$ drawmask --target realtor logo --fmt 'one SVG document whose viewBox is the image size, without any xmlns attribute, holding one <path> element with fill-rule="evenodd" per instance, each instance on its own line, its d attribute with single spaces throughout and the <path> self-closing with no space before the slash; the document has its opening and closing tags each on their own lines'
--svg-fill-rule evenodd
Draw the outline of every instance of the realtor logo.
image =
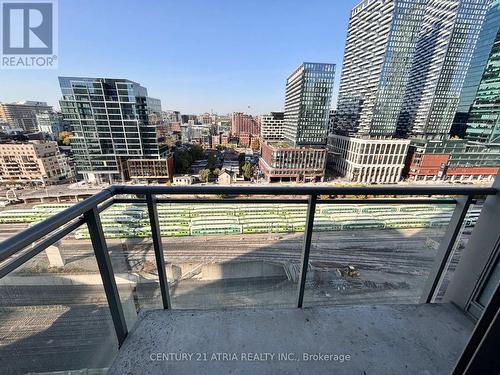
<svg viewBox="0 0 500 375">
<path fill-rule="evenodd" d="M 28 2 L 15 0 L 1 0 L 1 17 L 2 23 L 1 34 L 1 67 L 7 69 L 51 69 L 57 67 L 57 2 L 47 0 L 32 0 Z"/>
</svg>

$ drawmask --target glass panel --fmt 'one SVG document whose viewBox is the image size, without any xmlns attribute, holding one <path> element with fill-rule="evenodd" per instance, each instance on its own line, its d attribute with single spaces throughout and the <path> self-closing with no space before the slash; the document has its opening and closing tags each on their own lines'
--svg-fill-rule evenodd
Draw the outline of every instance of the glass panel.
<svg viewBox="0 0 500 375">
<path fill-rule="evenodd" d="M 476 204 L 471 204 L 464 220 L 459 234 L 456 240 L 451 254 L 445 268 L 444 275 L 440 281 L 439 288 L 434 301 L 437 302 L 441 301 L 444 295 L 461 257 L 463 251 L 466 247 L 471 235 L 483 207 L 483 201 L 477 201 Z"/>
<path fill-rule="evenodd" d="M 497 263 L 495 267 L 492 271 L 480 295 L 478 300 L 480 304 L 484 307 L 486 307 L 492 296 L 500 280 L 500 263 L 497 259 Z"/>
<path fill-rule="evenodd" d="M 28 227 L 46 219 L 47 218 L 75 204 L 74 202 L 64 202 L 60 203 L 36 203 L 9 205 L 0 208 L 0 242 L 20 232 Z M 48 193 L 44 190 L 40 190 L 40 192 L 33 192 L 32 195 L 37 195 L 44 196 Z M 6 195 L 10 198 L 16 197 L 16 192 L 13 190 Z"/>
<path fill-rule="evenodd" d="M 304 301 L 304 306 L 319 305 L 334 305 L 392 303 L 418 303 L 428 275 L 434 263 L 439 243 L 445 232 L 454 208 L 452 205 L 408 205 L 368 204 L 361 205 L 317 204 L 316 212 Z"/>
<path fill-rule="evenodd" d="M 117 352 L 118 345 L 101 279 L 90 241 L 77 240 L 74 233 L 70 233 L 64 238 L 37 255 L 22 266 L 0 280 L 0 358 L 2 374 L 46 373 L 59 371 L 82 370 L 90 369 L 103 372 L 109 367 Z"/>
<path fill-rule="evenodd" d="M 290 213 L 303 216 L 305 212 L 305 205 L 298 207 L 287 205 L 202 204 L 184 205 L 160 204 L 158 208 L 173 309 L 174 308 L 220 308 L 224 307 L 283 306 L 290 307 L 296 304 L 297 286 L 304 221 L 298 223 L 289 221 Z"/>
<path fill-rule="evenodd" d="M 148 213 L 146 204 L 124 204 L 116 203 L 99 214 L 101 221 L 113 268 L 127 324 L 130 330 L 135 322 L 140 309 L 162 308 L 161 297 L 158 286 L 158 279 Z M 88 237 L 88 232 L 83 229 L 79 237 Z"/>
</svg>

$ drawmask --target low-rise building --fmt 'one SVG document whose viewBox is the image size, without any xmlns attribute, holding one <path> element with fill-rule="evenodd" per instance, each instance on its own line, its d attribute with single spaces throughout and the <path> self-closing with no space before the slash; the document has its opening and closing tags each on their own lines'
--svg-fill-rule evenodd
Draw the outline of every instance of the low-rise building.
<svg viewBox="0 0 500 375">
<path fill-rule="evenodd" d="M 229 185 L 235 182 L 236 180 L 236 175 L 234 172 L 226 170 L 219 174 L 219 175 L 217 179 L 218 184 L 223 185 Z"/>
<path fill-rule="evenodd" d="M 323 148 L 303 147 L 293 147 L 286 143 L 269 143 L 267 142 L 262 144 L 262 155 L 259 161 L 259 168 L 269 182 L 280 181 L 295 181 L 297 182 L 324 181 L 325 171 L 327 151 Z"/>
<path fill-rule="evenodd" d="M 205 159 L 199 159 L 201 160 L 196 160 L 192 163 L 191 168 L 191 170 L 193 174 L 199 174 L 201 170 L 207 169 L 208 165 L 208 161 Z"/>
<path fill-rule="evenodd" d="M 176 175 L 178 176 L 173 176 L 173 185 L 179 186 L 192 185 L 194 181 L 194 177 L 190 175 Z"/>
<path fill-rule="evenodd" d="M 333 170 L 350 181 L 364 183 L 397 183 L 401 178 L 402 173 L 407 155 L 410 141 L 403 139 L 368 139 L 336 135 L 331 135 L 328 143 L 329 159 Z"/>
<path fill-rule="evenodd" d="M 170 181 L 172 178 L 174 169 L 173 156 L 171 155 L 166 158 L 154 159 L 131 159 L 127 160 L 128 166 L 128 170 L 130 179 L 150 180 L 161 181 Z"/>
<path fill-rule="evenodd" d="M 416 139 L 412 141 L 410 146 L 404 174 L 409 180 L 416 181 L 483 181 L 492 181 L 500 168 L 500 146 L 475 143 L 463 139 L 433 140 Z"/>
<path fill-rule="evenodd" d="M 60 153 L 57 143 L 52 141 L 31 141 L 33 142 L 15 143 L 6 143 L 0 144 L 0 182 L 31 183 L 36 183 L 46 185 L 53 184 L 73 177 L 69 163 L 66 157 Z"/>
</svg>

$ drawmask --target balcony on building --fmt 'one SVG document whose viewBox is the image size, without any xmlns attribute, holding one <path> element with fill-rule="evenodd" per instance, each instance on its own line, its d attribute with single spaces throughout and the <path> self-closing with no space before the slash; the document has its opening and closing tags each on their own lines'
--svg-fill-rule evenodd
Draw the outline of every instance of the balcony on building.
<svg viewBox="0 0 500 375">
<path fill-rule="evenodd" d="M 489 374 L 498 373 L 499 250 L 500 236 L 500 176 L 491 187 L 461 186 L 371 186 L 367 187 L 307 186 L 169 186 L 113 185 L 75 204 L 44 202 L 22 210 L 6 208 L 0 212 L 1 239 L 0 246 L 0 357 L 3 374 L 69 373 L 94 374 L 223 374 L 227 373 L 258 374 Z M 26 216 L 32 224 L 21 223 Z"/>
</svg>

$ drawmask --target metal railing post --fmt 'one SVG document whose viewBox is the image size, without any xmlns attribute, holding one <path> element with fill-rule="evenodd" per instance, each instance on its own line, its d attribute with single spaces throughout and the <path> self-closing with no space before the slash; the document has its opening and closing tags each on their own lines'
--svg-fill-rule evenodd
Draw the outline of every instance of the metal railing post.
<svg viewBox="0 0 500 375">
<path fill-rule="evenodd" d="M 171 304 L 166 273 L 165 266 L 164 256 L 161 239 L 161 235 L 158 216 L 156 199 L 154 195 L 148 193 L 146 197 L 150 222 L 153 244 L 158 274 L 163 306 L 164 309 L 171 309 Z"/>
<path fill-rule="evenodd" d="M 458 198 L 455 208 L 445 233 L 439 244 L 437 255 L 424 287 L 420 301 L 422 303 L 429 303 L 431 302 L 438 287 L 447 263 L 455 244 L 457 238 L 460 233 L 464 219 L 467 213 L 473 197 L 469 195 L 469 196 Z"/>
<path fill-rule="evenodd" d="M 313 194 L 309 196 L 308 203 L 306 222 L 304 234 L 303 246 L 301 258 L 301 270 L 300 272 L 299 283 L 297 305 L 298 308 L 302 308 L 303 304 L 304 293 L 307 274 L 307 270 L 309 262 L 309 258 L 314 222 L 314 218 L 317 196 L 318 195 Z"/>
<path fill-rule="evenodd" d="M 127 327 L 117 287 L 111 262 L 102 227 L 98 211 L 96 205 L 88 211 L 84 213 L 84 218 L 87 224 L 94 252 L 99 269 L 113 322 L 118 341 L 119 346 L 122 345 L 128 333 Z"/>
</svg>

